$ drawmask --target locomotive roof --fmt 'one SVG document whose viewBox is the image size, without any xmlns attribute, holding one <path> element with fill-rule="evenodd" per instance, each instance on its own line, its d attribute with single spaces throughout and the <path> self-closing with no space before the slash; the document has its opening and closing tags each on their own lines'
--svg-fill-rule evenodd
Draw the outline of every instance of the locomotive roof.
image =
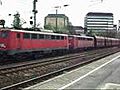
<svg viewBox="0 0 120 90">
<path fill-rule="evenodd" d="M 99 36 L 95 36 L 95 38 L 103 39 L 114 40 L 120 40 L 118 38 L 114 38 L 106 37 Z"/>
<path fill-rule="evenodd" d="M 74 35 L 69 35 L 71 36 L 78 37 L 89 38 L 94 38 L 89 36 L 84 36 Z"/>
<path fill-rule="evenodd" d="M 94 36 L 95 38 L 104 39 L 105 39 L 105 37 L 99 36 Z"/>
<path fill-rule="evenodd" d="M 110 38 L 106 37 L 106 39 L 113 40 L 120 40 L 117 38 Z"/>
<path fill-rule="evenodd" d="M 75 36 L 78 37 L 88 38 L 92 38 L 94 37 L 86 36 Z"/>
<path fill-rule="evenodd" d="M 57 33 L 46 32 L 34 31 L 21 30 L 11 29 L 0 29 L 0 30 L 5 31 L 10 31 L 19 32 L 28 33 L 41 34 L 54 35 L 67 36 L 69 35 L 65 34 L 61 34 Z"/>
</svg>

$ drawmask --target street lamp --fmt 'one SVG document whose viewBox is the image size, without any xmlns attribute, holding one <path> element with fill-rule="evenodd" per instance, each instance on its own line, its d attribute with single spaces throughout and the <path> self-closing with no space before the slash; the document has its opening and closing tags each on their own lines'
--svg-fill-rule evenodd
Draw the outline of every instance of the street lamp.
<svg viewBox="0 0 120 90">
<path fill-rule="evenodd" d="M 61 6 L 56 6 L 53 8 L 56 8 L 56 23 L 55 21 L 56 25 L 56 32 L 58 27 L 57 24 L 58 21 L 57 20 L 58 8 L 61 8 Z"/>
<path fill-rule="evenodd" d="M 54 7 L 56 10 L 56 14 L 58 14 L 58 8 L 61 8 L 61 6 L 56 6 Z"/>
<path fill-rule="evenodd" d="M 56 8 L 56 14 L 58 14 L 58 8 L 62 8 L 62 6 L 57 6 L 53 7 Z M 63 7 L 65 7 L 69 6 L 69 4 L 65 4 L 64 6 L 63 4 Z"/>
<path fill-rule="evenodd" d="M 54 7 L 56 10 L 56 32 L 58 28 L 58 24 L 57 23 L 58 23 L 57 18 L 58 12 L 58 8 L 61 8 L 62 6 L 56 6 Z M 64 7 L 66 7 L 70 5 L 66 4 L 64 5 L 63 6 Z"/>
</svg>

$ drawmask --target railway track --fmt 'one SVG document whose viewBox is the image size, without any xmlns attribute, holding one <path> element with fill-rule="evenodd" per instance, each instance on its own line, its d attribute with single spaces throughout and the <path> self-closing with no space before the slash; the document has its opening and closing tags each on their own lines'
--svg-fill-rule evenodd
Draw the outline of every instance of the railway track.
<svg viewBox="0 0 120 90">
<path fill-rule="evenodd" d="M 72 55 L 68 55 L 57 58 L 52 58 L 39 61 L 30 62 L 9 66 L 0 67 L 0 86 L 1 90 L 6 90 L 11 89 L 15 90 L 19 89 L 32 85 L 36 83 L 44 80 L 45 79 L 58 75 L 75 68 L 79 66 L 83 65 L 87 63 L 93 62 L 93 61 L 106 56 L 114 53 L 119 51 L 119 49 L 117 48 L 109 48 L 107 49 L 103 49 L 90 51 L 82 53 L 74 54 Z"/>
<path fill-rule="evenodd" d="M 60 56 L 60 57 L 52 57 L 52 58 L 38 59 L 38 60 L 24 61 L 24 62 L 18 62 L 18 63 L 10 63 L 10 64 L 2 65 L 2 66 L 0 66 L 0 72 L 2 72 L 3 71 L 3 73 L 5 73 L 4 71 L 6 71 L 7 72 L 7 69 L 12 69 L 13 68 L 14 69 L 14 68 L 19 68 L 19 67 L 28 66 L 28 65 L 38 64 L 38 63 L 45 63 L 50 61 L 56 62 L 57 60 L 60 60 L 61 61 L 60 59 L 66 59 L 67 60 L 67 57 L 69 59 L 69 58 L 72 59 L 73 58 L 73 59 L 77 57 L 80 57 L 80 56 L 85 56 L 86 54 L 91 55 L 91 54 L 96 54 L 97 50 L 92 50 L 92 51 L 90 51 L 90 54 L 89 51 L 86 51 L 86 52 L 75 53 L 75 54 L 68 54 L 68 55 Z M 99 51 L 104 51 L 100 49 Z M 3 71 L 4 70 L 4 71 Z"/>
</svg>

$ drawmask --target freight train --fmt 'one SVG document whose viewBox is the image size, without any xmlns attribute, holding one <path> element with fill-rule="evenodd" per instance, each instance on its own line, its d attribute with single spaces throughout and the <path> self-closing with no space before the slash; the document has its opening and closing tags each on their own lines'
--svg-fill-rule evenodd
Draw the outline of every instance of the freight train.
<svg viewBox="0 0 120 90">
<path fill-rule="evenodd" d="M 52 53 L 70 51 L 83 49 L 96 48 L 111 47 L 116 46 L 120 46 L 120 41 L 119 39 L 103 37 L 93 36 L 95 37 L 88 36 L 70 35 L 65 34 L 51 33 L 35 31 L 20 30 L 12 29 L 8 29 L 2 28 L 4 29 L 0 29 L 0 54 L 3 55 L 16 55 L 32 53 L 36 54 Z"/>
</svg>

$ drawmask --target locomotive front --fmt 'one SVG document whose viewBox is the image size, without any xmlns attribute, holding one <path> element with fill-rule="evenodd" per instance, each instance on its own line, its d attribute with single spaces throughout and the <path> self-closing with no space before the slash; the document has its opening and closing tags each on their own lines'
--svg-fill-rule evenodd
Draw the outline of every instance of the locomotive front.
<svg viewBox="0 0 120 90">
<path fill-rule="evenodd" d="M 6 54 L 8 49 L 8 45 L 9 39 L 8 41 L 9 37 L 8 39 L 9 33 L 7 30 L 0 30 L 0 54 Z"/>
</svg>

